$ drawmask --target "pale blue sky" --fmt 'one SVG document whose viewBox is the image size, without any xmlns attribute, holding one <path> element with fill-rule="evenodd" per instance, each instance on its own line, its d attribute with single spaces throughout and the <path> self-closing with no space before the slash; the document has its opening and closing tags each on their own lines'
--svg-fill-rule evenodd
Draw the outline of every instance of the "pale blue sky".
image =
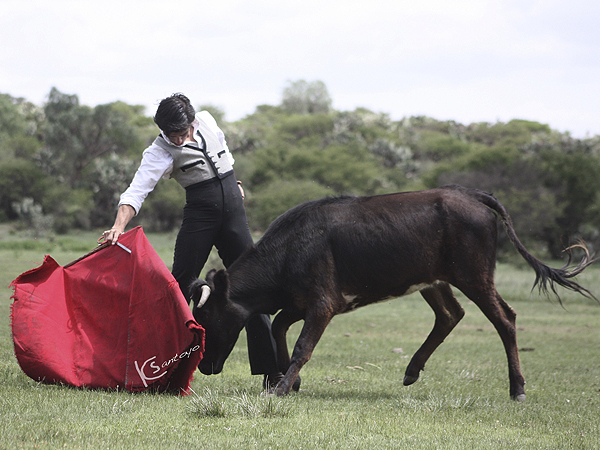
<svg viewBox="0 0 600 450">
<path fill-rule="evenodd" d="M 327 86 L 336 109 L 349 110 L 362 106 L 398 119 L 412 115 L 426 115 L 442 120 L 453 119 L 463 123 L 506 121 L 515 118 L 535 120 L 578 137 L 600 134 L 600 3 L 596 0 L 453 0 L 373 0 L 367 1 L 283 0 L 161 0 L 1 0 L 0 9 L 0 91 L 41 104 L 53 86 L 66 93 L 79 95 L 80 101 L 91 106 L 116 100 L 145 105 L 151 115 L 160 99 L 174 92 L 185 92 L 196 105 L 209 102 L 224 109 L 227 120 L 236 120 L 252 112 L 258 104 L 280 104 L 282 91 L 289 80 L 322 80 Z"/>
</svg>

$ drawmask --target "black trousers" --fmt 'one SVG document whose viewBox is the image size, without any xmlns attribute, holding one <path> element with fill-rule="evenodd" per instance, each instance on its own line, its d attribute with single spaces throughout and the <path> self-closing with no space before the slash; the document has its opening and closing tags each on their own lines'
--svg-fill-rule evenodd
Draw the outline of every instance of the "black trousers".
<svg viewBox="0 0 600 450">
<path fill-rule="evenodd" d="M 188 302 L 190 301 L 189 285 L 198 278 L 214 245 L 225 266 L 229 267 L 252 242 L 242 197 L 234 175 L 233 174 L 221 180 L 216 179 L 186 188 L 186 204 L 184 208 L 182 225 L 176 240 L 172 273 L 179 284 Z M 252 375 L 278 372 L 274 340 L 271 333 L 271 321 L 269 315 L 258 315 L 251 318 L 246 327 L 249 357 Z"/>
</svg>

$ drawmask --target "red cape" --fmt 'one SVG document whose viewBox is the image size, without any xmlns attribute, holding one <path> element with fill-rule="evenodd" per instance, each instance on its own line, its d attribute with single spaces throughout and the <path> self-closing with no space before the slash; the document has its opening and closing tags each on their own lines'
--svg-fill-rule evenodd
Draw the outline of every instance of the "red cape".
<svg viewBox="0 0 600 450">
<path fill-rule="evenodd" d="M 79 387 L 100 388 L 123 388 L 129 391 L 141 391 L 149 389 L 161 392 L 186 393 L 204 350 L 204 329 L 196 323 L 178 284 L 146 238 L 140 226 L 122 235 L 117 246 L 105 245 L 63 268 L 48 255 L 41 266 L 24 273 L 10 284 L 14 289 L 11 319 L 15 353 L 22 370 L 31 378 L 48 383 L 63 383 Z"/>
</svg>

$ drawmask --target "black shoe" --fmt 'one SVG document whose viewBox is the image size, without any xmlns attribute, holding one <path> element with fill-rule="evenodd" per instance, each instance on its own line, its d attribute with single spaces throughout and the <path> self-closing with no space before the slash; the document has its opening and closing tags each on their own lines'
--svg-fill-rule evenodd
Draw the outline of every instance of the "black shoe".
<svg viewBox="0 0 600 450">
<path fill-rule="evenodd" d="M 283 374 L 280 372 L 275 372 L 273 373 L 264 375 L 263 384 L 263 389 L 266 390 L 271 390 L 271 389 L 276 387 L 283 377 Z"/>
</svg>

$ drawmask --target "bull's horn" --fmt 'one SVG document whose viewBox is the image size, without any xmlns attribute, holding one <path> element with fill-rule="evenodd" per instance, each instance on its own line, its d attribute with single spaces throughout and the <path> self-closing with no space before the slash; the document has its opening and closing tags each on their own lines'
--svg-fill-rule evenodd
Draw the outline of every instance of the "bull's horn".
<svg viewBox="0 0 600 450">
<path fill-rule="evenodd" d="M 201 296 L 198 302 L 197 307 L 198 308 L 202 307 L 210 296 L 211 290 L 209 286 L 207 285 L 202 285 L 201 288 Z"/>
</svg>

